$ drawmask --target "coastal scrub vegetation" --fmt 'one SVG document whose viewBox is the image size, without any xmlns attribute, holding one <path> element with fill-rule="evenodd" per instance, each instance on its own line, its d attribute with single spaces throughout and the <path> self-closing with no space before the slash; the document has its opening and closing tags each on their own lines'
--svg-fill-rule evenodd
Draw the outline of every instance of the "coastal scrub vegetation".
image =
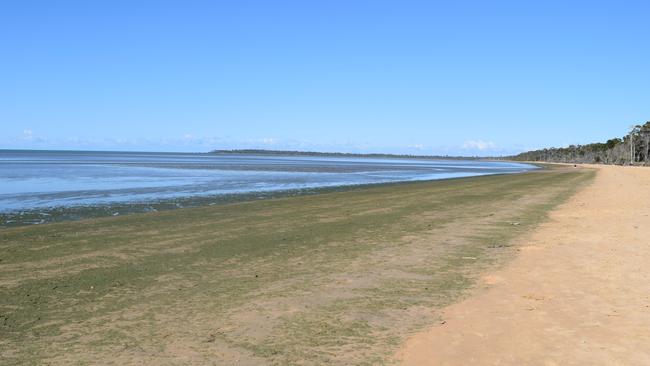
<svg viewBox="0 0 650 366">
<path fill-rule="evenodd" d="M 642 125 L 637 125 L 632 128 L 629 134 L 621 138 L 614 138 L 602 143 L 595 143 L 583 145 L 571 145 L 567 147 L 559 148 L 550 148 L 525 152 L 515 156 L 507 157 L 508 160 L 527 161 L 535 161 L 569 163 L 589 163 L 606 164 L 629 165 L 650 165 L 650 120 Z"/>
</svg>

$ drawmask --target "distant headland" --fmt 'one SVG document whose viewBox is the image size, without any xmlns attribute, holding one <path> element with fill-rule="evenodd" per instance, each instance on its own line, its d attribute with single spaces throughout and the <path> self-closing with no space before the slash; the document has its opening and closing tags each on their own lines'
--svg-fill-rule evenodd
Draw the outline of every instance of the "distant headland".
<svg viewBox="0 0 650 366">
<path fill-rule="evenodd" d="M 358 153 L 326 152 L 303 151 L 283 150 L 249 149 L 233 149 L 229 150 L 214 150 L 209 152 L 209 154 L 238 154 L 261 155 L 284 156 L 298 156 L 321 157 L 369 158 L 388 158 L 411 159 L 452 160 L 490 160 L 486 158 L 457 156 L 439 155 L 423 155 L 401 154 L 371 153 L 362 154 Z"/>
</svg>

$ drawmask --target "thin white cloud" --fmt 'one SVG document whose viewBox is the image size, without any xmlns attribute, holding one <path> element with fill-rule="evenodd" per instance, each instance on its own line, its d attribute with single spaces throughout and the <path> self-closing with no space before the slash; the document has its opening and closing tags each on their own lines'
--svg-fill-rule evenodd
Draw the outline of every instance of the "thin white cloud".
<svg viewBox="0 0 650 366">
<path fill-rule="evenodd" d="M 278 140 L 273 138 L 270 138 L 266 137 L 268 138 L 263 138 L 260 140 L 258 141 L 264 144 L 270 144 L 268 145 L 275 144 L 279 141 Z"/>
<path fill-rule="evenodd" d="M 476 140 L 468 140 L 463 143 L 462 148 L 466 150 L 478 150 L 480 151 L 493 150 L 497 148 L 496 143 L 495 145 L 492 141 Z"/>
<path fill-rule="evenodd" d="M 32 140 L 34 137 L 33 131 L 30 129 L 26 129 L 22 131 L 24 132 L 23 133 L 22 138 L 24 140 Z"/>
<path fill-rule="evenodd" d="M 184 151 L 205 152 L 213 150 L 242 149 L 264 149 L 362 153 L 385 153 L 427 155 L 454 155 L 490 156 L 516 153 L 523 149 L 505 149 L 488 140 L 475 139 L 465 141 L 462 145 L 430 147 L 420 142 L 414 142 L 402 145 L 384 145 L 367 142 L 315 142 L 307 140 L 286 139 L 265 136 L 247 139 L 235 139 L 227 137 L 203 136 L 189 131 L 172 138 L 153 138 L 149 137 L 131 138 L 118 137 L 94 138 L 82 137 L 50 138 L 39 135 L 37 131 L 27 128 L 20 133 L 8 138 L 0 138 L 0 148 L 43 148 L 126 150 L 159 151 Z"/>
<path fill-rule="evenodd" d="M 415 144 L 411 145 L 408 145 L 407 148 L 418 150 L 422 150 L 424 149 L 424 145 L 422 144 Z"/>
</svg>

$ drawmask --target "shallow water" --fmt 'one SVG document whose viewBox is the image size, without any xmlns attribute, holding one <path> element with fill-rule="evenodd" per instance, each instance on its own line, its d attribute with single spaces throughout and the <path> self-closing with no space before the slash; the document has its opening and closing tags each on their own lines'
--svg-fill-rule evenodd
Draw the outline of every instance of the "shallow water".
<svg viewBox="0 0 650 366">
<path fill-rule="evenodd" d="M 58 208 L 158 202 L 196 197 L 212 197 L 309 189 L 367 184 L 438 179 L 521 172 L 535 168 L 525 164 L 498 162 L 446 160 L 388 159 L 274 156 L 161 153 L 42 151 L 22 151 L 0 150 L 0 213 L 11 213 Z"/>
</svg>

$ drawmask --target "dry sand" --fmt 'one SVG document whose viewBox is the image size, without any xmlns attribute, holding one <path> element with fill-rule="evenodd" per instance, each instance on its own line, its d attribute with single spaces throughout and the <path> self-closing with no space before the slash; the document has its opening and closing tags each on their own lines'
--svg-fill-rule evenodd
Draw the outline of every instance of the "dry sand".
<svg viewBox="0 0 650 366">
<path fill-rule="evenodd" d="M 599 166 L 594 182 L 550 214 L 550 220 L 520 242 L 519 256 L 504 268 L 485 277 L 473 296 L 443 310 L 441 324 L 414 336 L 403 345 L 396 357 L 402 365 L 650 365 L 650 168 Z"/>
</svg>

